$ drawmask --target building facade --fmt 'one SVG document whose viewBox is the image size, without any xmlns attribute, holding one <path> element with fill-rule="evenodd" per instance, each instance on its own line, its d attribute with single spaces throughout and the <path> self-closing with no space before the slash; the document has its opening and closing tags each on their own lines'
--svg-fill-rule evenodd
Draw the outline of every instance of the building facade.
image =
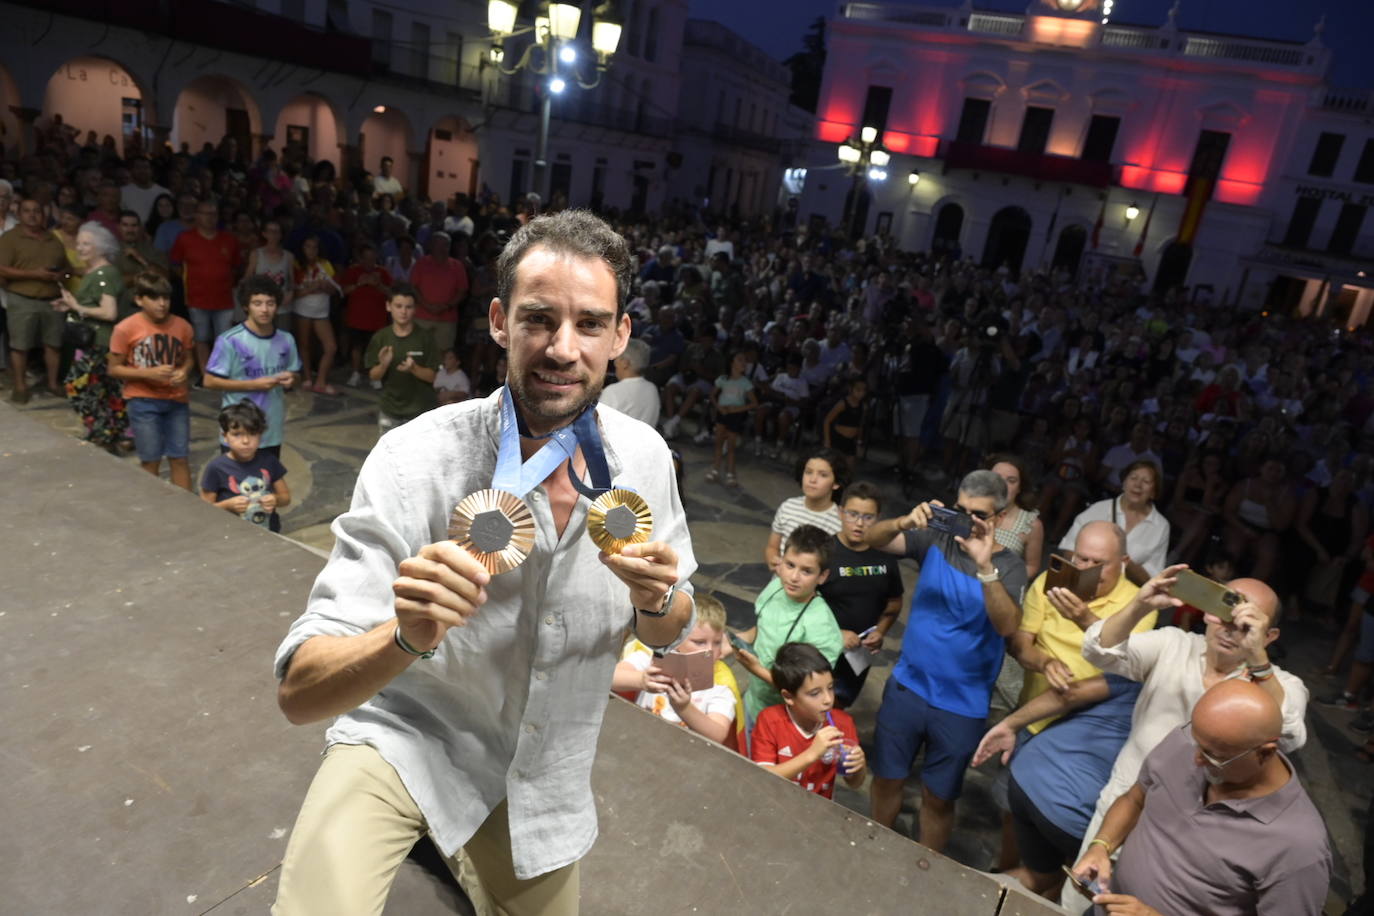
<svg viewBox="0 0 1374 916">
<path fill-rule="evenodd" d="M 490 191 L 509 202 L 533 189 L 542 79 L 528 70 L 512 73 L 527 37 L 506 40 L 504 61 L 495 60 L 485 1 L 391 0 L 385 3 L 296 0 L 139 2 L 94 8 L 77 0 L 0 4 L 0 144 L 12 151 L 33 148 L 33 131 L 60 113 L 70 126 L 119 139 L 139 134 L 145 142 L 198 150 L 229 135 L 248 161 L 265 147 L 302 146 L 312 159 L 376 170 L 387 155 L 407 190 L 433 198 Z M 687 0 L 622 0 L 615 8 L 625 27 L 608 71 L 598 74 L 588 53 L 577 66 L 561 65 L 569 87 L 553 98 L 549 137 L 549 188 L 573 204 L 651 211 L 662 207 L 670 190 Z M 594 4 L 586 2 L 579 42 L 586 48 Z"/>
<path fill-rule="evenodd" d="M 749 218 L 763 215 L 776 207 L 784 168 L 801 152 L 800 143 L 809 133 L 797 127 L 790 103 L 791 71 L 734 32 L 711 20 L 688 20 L 684 36 L 683 65 L 671 195 L 705 209 Z"/>
<path fill-rule="evenodd" d="M 1172 14 L 1159 28 L 1108 23 L 1094 0 L 1052 3 L 1035 0 L 1023 15 L 871 2 L 843 3 L 828 32 L 827 60 L 801 213 L 891 234 L 903 248 L 951 250 L 993 266 L 1064 267 L 1085 276 L 1121 270 L 1160 288 L 1186 284 L 1195 295 L 1249 307 L 1336 307 L 1360 321 L 1374 303 L 1374 284 L 1366 286 L 1357 262 L 1374 254 L 1374 228 L 1363 221 L 1374 160 L 1361 166 L 1364 144 L 1374 133 L 1368 96 L 1333 95 L 1324 81 L 1330 58 L 1317 33 L 1305 45 L 1180 31 Z M 839 143 L 859 143 L 864 126 L 876 128 L 875 144 L 891 156 L 886 181 L 875 182 L 836 168 Z M 1330 172 L 1312 176 L 1308 164 L 1324 141 L 1322 166 L 1335 157 Z"/>
</svg>

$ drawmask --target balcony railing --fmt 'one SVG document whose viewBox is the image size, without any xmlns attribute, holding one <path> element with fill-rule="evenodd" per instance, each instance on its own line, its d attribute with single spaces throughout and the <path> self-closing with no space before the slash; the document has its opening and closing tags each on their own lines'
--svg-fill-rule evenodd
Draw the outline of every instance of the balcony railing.
<svg viewBox="0 0 1374 916">
<path fill-rule="evenodd" d="M 1043 181 L 1072 183 L 1096 187 L 1106 187 L 1112 183 L 1113 171 L 1110 163 L 1044 154 L 1024 153 L 1017 150 L 966 143 L 950 142 L 944 145 L 943 156 L 946 169 L 963 169 L 1024 176 Z"/>
<path fill-rule="evenodd" d="M 1018 16 L 983 13 L 974 13 L 968 19 L 967 30 L 974 32 L 1011 36 L 1015 36 L 1021 33 L 1024 23 L 1024 17 Z"/>
<path fill-rule="evenodd" d="M 1374 111 L 1374 91 L 1366 89 L 1335 89 L 1325 92 L 1321 107 L 1326 110 L 1359 114 Z"/>
<path fill-rule="evenodd" d="M 1329 51 L 1293 43 L 1243 37 L 1179 32 L 1173 30 L 1099 24 L 1090 20 L 1072 20 L 1073 25 L 1091 26 L 1091 30 L 1074 30 L 1072 35 L 1085 39 L 1080 47 L 1101 47 L 1123 52 L 1209 59 L 1322 73 L 1329 58 Z M 1016 40 L 1036 40 L 1036 30 L 1026 28 L 1034 13 L 1028 16 L 990 11 L 962 13 L 958 10 L 905 3 L 885 3 L 880 0 L 844 3 L 841 13 L 843 19 L 867 23 L 889 23 L 895 26 L 946 31 L 964 31 Z"/>
<path fill-rule="evenodd" d="M 1287 67 L 1301 67 L 1310 65 L 1315 57 L 1303 47 L 1284 47 L 1272 42 L 1265 42 L 1186 36 L 1182 50 L 1185 56 L 1197 57 L 1220 58 Z"/>
</svg>

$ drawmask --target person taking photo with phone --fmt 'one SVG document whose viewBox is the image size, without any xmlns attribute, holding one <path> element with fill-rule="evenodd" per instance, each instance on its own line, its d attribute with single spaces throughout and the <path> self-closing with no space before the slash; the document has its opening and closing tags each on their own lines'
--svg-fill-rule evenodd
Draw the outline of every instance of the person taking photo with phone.
<svg viewBox="0 0 1374 916">
<path fill-rule="evenodd" d="M 1026 581 L 1024 561 L 995 542 L 994 518 L 1006 505 L 1008 493 L 1004 479 L 990 470 L 973 470 L 962 479 L 954 512 L 935 500 L 919 504 L 906 515 L 876 522 L 864 536 L 869 546 L 918 561 L 920 569 L 899 659 L 886 686 L 874 729 L 872 819 L 891 828 L 900 810 L 904 783 L 918 754 L 925 745 L 919 842 L 941 852 L 949 839 L 965 772 L 983 734 L 992 690 L 1004 658 L 1004 640 L 1017 631 L 1021 620 L 1020 602 Z"/>
<path fill-rule="evenodd" d="M 1134 712 L 1131 734 L 1117 758 L 1112 775 L 1098 799 L 1094 818 L 1085 836 L 1092 841 L 1112 804 L 1135 784 L 1146 756 L 1171 732 L 1188 722 L 1196 703 L 1208 689 L 1225 681 L 1240 679 L 1254 683 L 1280 707 L 1282 723 L 1276 739 L 1278 748 L 1288 754 L 1302 747 L 1308 737 L 1304 719 L 1309 693 L 1301 680 L 1271 662 L 1266 649 L 1278 636 L 1278 595 L 1262 581 L 1246 578 L 1231 580 L 1217 594 L 1232 592 L 1237 604 L 1226 608 L 1221 601 L 1204 608 L 1205 636 L 1170 627 L 1135 634 L 1134 629 L 1150 612 L 1182 605 L 1182 599 L 1172 594 L 1187 567 L 1175 564 L 1149 580 L 1123 611 L 1091 625 L 1084 634 L 1083 656 L 1099 669 L 1140 682 L 1143 686 Z"/>
</svg>

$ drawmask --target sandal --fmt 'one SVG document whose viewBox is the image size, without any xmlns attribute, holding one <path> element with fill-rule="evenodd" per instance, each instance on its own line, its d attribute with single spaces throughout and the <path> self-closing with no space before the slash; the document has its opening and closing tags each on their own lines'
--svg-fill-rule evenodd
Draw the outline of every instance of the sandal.
<svg viewBox="0 0 1374 916">
<path fill-rule="evenodd" d="M 718 470 L 712 467 L 706 474 L 705 477 L 706 482 L 711 483 L 717 482 L 720 478 Z"/>
<path fill-rule="evenodd" d="M 336 396 L 340 394 L 339 390 L 334 385 L 325 383 L 327 384 L 311 386 L 310 390 L 318 394 L 330 396 Z"/>
</svg>

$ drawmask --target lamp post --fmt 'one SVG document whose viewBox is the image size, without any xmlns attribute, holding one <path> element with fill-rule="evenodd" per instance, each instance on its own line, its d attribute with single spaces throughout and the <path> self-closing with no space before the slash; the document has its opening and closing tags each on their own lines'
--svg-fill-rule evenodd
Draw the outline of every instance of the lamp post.
<svg viewBox="0 0 1374 916">
<path fill-rule="evenodd" d="M 506 76 L 513 76 L 524 69 L 545 78 L 540 85 L 541 105 L 533 184 L 533 191 L 539 195 L 541 202 L 547 201 L 549 176 L 548 141 L 552 97 L 566 91 L 569 76 L 585 89 L 596 88 L 618 46 L 623 25 L 611 14 L 611 2 L 605 3 L 594 12 L 589 39 L 595 56 L 595 71 L 590 81 L 584 79 L 579 64 L 578 32 L 582 23 L 580 5 L 552 0 L 542 5 L 533 26 L 517 26 L 518 3 L 513 0 L 488 0 L 488 25 L 493 43 L 489 57 L 490 63 Z M 513 67 L 503 67 L 505 42 L 512 37 L 531 33 L 533 38 Z"/>
<path fill-rule="evenodd" d="M 847 227 L 847 235 L 852 241 L 862 230 L 858 217 L 861 196 L 869 179 L 879 183 L 887 178 L 887 167 L 890 162 L 890 154 L 877 143 L 878 130 L 871 126 L 863 126 L 857 141 L 851 140 L 839 146 L 838 157 L 852 179 Z"/>
</svg>

